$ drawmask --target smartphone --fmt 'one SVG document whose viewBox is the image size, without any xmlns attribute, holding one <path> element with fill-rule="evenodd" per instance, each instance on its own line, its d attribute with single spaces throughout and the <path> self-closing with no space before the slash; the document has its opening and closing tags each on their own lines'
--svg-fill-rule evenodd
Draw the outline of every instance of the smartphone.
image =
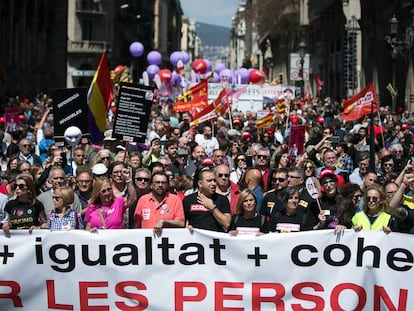
<svg viewBox="0 0 414 311">
<path fill-rule="evenodd" d="M 332 136 L 328 139 L 333 143 L 339 143 L 340 141 L 340 137 L 338 136 Z"/>
</svg>

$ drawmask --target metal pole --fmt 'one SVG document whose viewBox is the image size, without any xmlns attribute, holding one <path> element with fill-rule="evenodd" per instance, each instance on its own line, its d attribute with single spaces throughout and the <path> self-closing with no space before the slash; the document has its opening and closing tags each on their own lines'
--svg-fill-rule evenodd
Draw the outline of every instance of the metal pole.
<svg viewBox="0 0 414 311">
<path fill-rule="evenodd" d="M 392 85 L 395 91 L 396 91 L 396 95 L 392 95 L 392 113 L 396 114 L 396 101 L 398 92 L 396 84 L 396 59 L 393 59 L 392 62 L 392 72 L 393 70 L 392 77 Z"/>
</svg>

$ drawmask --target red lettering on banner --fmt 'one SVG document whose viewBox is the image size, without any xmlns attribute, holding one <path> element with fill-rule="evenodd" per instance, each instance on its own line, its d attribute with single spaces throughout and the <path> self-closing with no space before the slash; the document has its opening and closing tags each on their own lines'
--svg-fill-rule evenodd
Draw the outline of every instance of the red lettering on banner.
<svg viewBox="0 0 414 311">
<path fill-rule="evenodd" d="M 105 281 L 103 282 L 79 282 L 80 305 L 81 311 L 108 311 L 110 310 L 108 305 L 92 305 L 94 306 L 89 305 L 89 300 L 92 299 L 107 299 L 109 294 L 105 293 L 89 293 L 88 290 L 89 288 L 108 287 L 108 283 L 109 282 Z"/>
<path fill-rule="evenodd" d="M 276 310 L 284 311 L 284 303 L 283 298 L 285 294 L 285 288 L 282 284 L 276 283 L 252 283 L 252 310 L 255 311 L 261 310 L 261 303 L 272 303 L 276 306 Z M 273 289 L 276 294 L 273 296 L 264 296 L 266 297 L 261 296 L 261 289 Z"/>
<path fill-rule="evenodd" d="M 48 307 L 49 309 L 66 310 L 74 310 L 74 306 L 73 305 L 56 303 L 55 287 L 55 283 L 54 280 L 46 280 L 47 299 L 48 303 Z"/>
<path fill-rule="evenodd" d="M 138 311 L 145 310 L 148 306 L 148 299 L 144 296 L 140 294 L 128 292 L 124 289 L 127 287 L 134 287 L 138 290 L 148 290 L 144 283 L 135 281 L 124 281 L 116 284 L 115 288 L 115 292 L 118 296 L 132 300 L 137 302 L 138 306 L 129 306 L 123 302 L 115 302 L 116 307 L 123 311 L 133 311 L 131 310 Z"/>
<path fill-rule="evenodd" d="M 205 299 L 207 294 L 207 289 L 204 283 L 200 282 L 175 282 L 174 284 L 175 300 L 175 309 L 173 310 L 180 311 L 184 310 L 184 302 L 199 302 Z M 187 288 L 193 288 L 197 290 L 197 294 L 194 296 L 184 296 L 184 289 Z"/>
<path fill-rule="evenodd" d="M 315 303 L 315 307 L 312 308 L 312 310 L 319 311 L 319 310 L 323 311 L 325 307 L 325 303 L 323 298 L 321 297 L 305 293 L 302 292 L 302 289 L 307 288 L 311 288 L 315 291 L 318 292 L 324 292 L 324 289 L 322 285 L 318 283 L 312 282 L 306 282 L 304 283 L 299 283 L 293 286 L 292 291 L 292 296 L 298 299 Z M 291 306 L 293 311 L 298 311 L 303 310 L 303 307 L 299 304 L 292 304 Z"/>
<path fill-rule="evenodd" d="M 224 288 L 243 288 L 245 283 L 241 282 L 215 282 L 215 310 L 232 311 L 242 311 L 245 309 L 243 308 L 228 308 L 224 307 L 224 301 L 227 300 L 231 300 L 242 301 L 244 296 L 240 295 L 228 294 L 224 294 Z"/>
<path fill-rule="evenodd" d="M 10 288 L 11 291 L 8 293 L 0 293 L 0 299 L 11 299 L 13 302 L 13 306 L 17 308 L 18 307 L 22 308 L 23 304 L 21 298 L 19 294 L 21 290 L 20 286 L 17 282 L 13 281 L 0 281 L 0 287 L 6 287 Z"/>
<path fill-rule="evenodd" d="M 353 310 L 359 311 L 360 310 L 364 310 L 364 306 L 366 305 L 367 296 L 365 291 L 364 288 L 356 284 L 350 283 L 343 283 L 334 287 L 331 293 L 330 300 L 330 302 L 332 310 L 343 311 L 347 311 L 339 305 L 339 297 L 342 291 L 347 290 L 351 290 L 355 292 L 357 294 L 358 298 L 358 304 Z"/>
<path fill-rule="evenodd" d="M 381 297 L 384 302 L 384 303 L 390 311 L 405 311 L 407 306 L 407 300 L 408 290 L 404 289 L 400 289 L 400 293 L 398 303 L 398 308 L 395 307 L 386 291 L 385 291 L 384 287 L 375 285 L 374 288 L 374 311 L 378 311 L 382 310 L 381 307 Z"/>
</svg>

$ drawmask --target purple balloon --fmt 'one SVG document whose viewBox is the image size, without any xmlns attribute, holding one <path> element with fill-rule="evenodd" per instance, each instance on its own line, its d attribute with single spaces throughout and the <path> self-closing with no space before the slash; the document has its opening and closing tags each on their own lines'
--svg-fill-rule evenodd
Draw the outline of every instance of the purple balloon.
<svg viewBox="0 0 414 311">
<path fill-rule="evenodd" d="M 156 65 L 149 65 L 146 69 L 147 72 L 150 79 L 152 80 L 154 77 L 158 72 L 160 70 L 158 66 Z"/>
<path fill-rule="evenodd" d="M 171 64 L 175 67 L 177 66 L 177 62 L 180 60 L 184 61 L 183 60 L 183 54 L 181 52 L 177 51 L 173 52 L 170 56 L 170 60 Z"/>
<path fill-rule="evenodd" d="M 226 68 L 222 70 L 221 70 L 219 74 L 220 80 L 221 81 L 227 81 L 229 83 L 233 82 L 232 81 L 232 74 L 231 70 L 230 70 Z"/>
<path fill-rule="evenodd" d="M 247 84 L 249 81 L 249 71 L 245 68 L 240 68 L 238 71 L 238 72 L 241 77 L 241 84 Z"/>
<path fill-rule="evenodd" d="M 214 72 L 213 75 L 213 82 L 215 83 L 219 83 L 220 81 L 220 77 L 218 73 Z"/>
<path fill-rule="evenodd" d="M 212 67 L 211 64 L 211 63 L 208 59 L 204 59 L 205 63 L 206 61 L 207 67 L 206 72 L 210 72 Z"/>
<path fill-rule="evenodd" d="M 181 75 L 178 73 L 174 71 L 173 71 L 171 80 L 170 82 L 171 86 L 176 86 L 180 84 L 181 82 Z"/>
<path fill-rule="evenodd" d="M 182 60 L 184 64 L 188 64 L 189 60 L 190 60 L 189 56 L 187 52 L 181 51 L 182 56 Z"/>
<path fill-rule="evenodd" d="M 159 65 L 161 63 L 162 59 L 162 58 L 161 54 L 157 51 L 154 50 L 154 51 L 149 52 L 147 56 L 147 60 L 150 65 Z"/>
<path fill-rule="evenodd" d="M 134 57 L 140 57 L 144 52 L 144 46 L 139 42 L 133 42 L 129 47 L 130 54 Z"/>
<path fill-rule="evenodd" d="M 219 63 L 217 64 L 216 64 L 215 68 L 215 72 L 219 74 L 224 68 L 225 70 L 225 65 L 223 63 Z"/>
</svg>

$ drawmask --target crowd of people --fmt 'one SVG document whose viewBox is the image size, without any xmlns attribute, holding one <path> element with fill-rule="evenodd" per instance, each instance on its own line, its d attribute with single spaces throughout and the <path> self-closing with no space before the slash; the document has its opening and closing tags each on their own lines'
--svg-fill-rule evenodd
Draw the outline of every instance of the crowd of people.
<svg viewBox="0 0 414 311">
<path fill-rule="evenodd" d="M 21 107 L 21 123 L 11 131 L 1 130 L 1 152 L 0 219 L 4 234 L 13 236 L 13 230 L 88 230 L 92 232 L 111 229 L 151 228 L 158 237 L 164 228 L 194 228 L 239 234 L 265 234 L 330 229 L 337 233 L 345 229 L 414 233 L 414 172 L 412 131 L 414 127 L 414 117 L 408 111 L 398 114 L 391 112 L 388 106 L 382 107 L 373 117 L 374 128 L 370 124 L 370 115 L 351 122 L 343 122 L 340 117 L 341 103 L 316 98 L 309 102 L 298 99 L 291 103 L 287 115 L 274 113 L 274 124 L 260 130 L 256 129 L 256 112 L 231 111 L 231 118 L 220 116 L 215 121 L 191 127 L 192 116 L 189 112 L 175 113 L 168 107 L 153 105 L 145 144 L 126 143 L 113 138 L 110 117 L 104 139 L 100 145 L 93 145 L 86 135 L 76 147 L 62 146 L 54 141 L 52 99 L 42 93 L 31 99 L 11 98 L 7 105 Z M 289 147 L 289 135 L 291 127 L 300 124 L 305 126 L 304 154 L 294 154 Z M 373 144 L 368 141 L 372 130 L 374 139 Z M 311 194 L 309 186 L 317 191 Z M 289 121 L 295 116 L 295 124 Z"/>
</svg>

